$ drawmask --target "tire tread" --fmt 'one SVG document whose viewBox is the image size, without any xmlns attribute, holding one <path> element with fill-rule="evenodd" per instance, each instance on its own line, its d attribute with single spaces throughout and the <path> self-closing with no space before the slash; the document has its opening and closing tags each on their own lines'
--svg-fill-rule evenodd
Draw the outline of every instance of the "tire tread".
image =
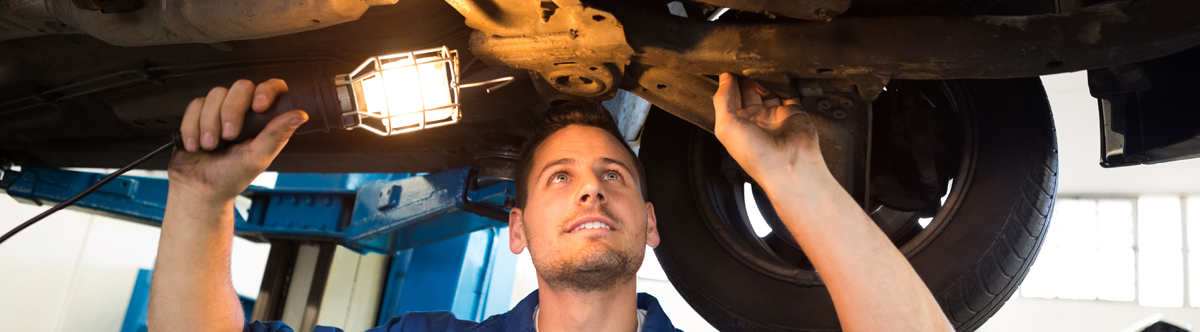
<svg viewBox="0 0 1200 332">
<path fill-rule="evenodd" d="M 1025 157 L 1028 161 L 1020 200 L 1010 211 L 998 240 L 1006 244 L 990 252 L 990 258 L 980 262 L 968 273 L 976 278 L 962 279 L 948 289 L 958 289 L 959 301 L 948 298 L 939 297 L 939 301 L 952 300 L 942 306 L 957 314 L 949 317 L 959 331 L 973 331 L 993 316 L 1006 301 L 1013 296 L 1035 261 L 1048 229 L 1057 189 L 1058 169 L 1056 134 L 1048 105 L 1044 105 L 1045 112 L 1038 112 L 1030 123 L 1048 124 L 1050 128 L 1034 128 L 1028 131 L 1031 143 Z M 974 289 L 979 289 L 981 284 L 986 292 L 970 292 Z M 1015 272 L 1005 266 L 1010 264 L 1017 266 Z M 974 311 L 969 315 L 958 314 L 964 311 Z M 1047 103 L 1043 97 L 1039 102 Z"/>
</svg>

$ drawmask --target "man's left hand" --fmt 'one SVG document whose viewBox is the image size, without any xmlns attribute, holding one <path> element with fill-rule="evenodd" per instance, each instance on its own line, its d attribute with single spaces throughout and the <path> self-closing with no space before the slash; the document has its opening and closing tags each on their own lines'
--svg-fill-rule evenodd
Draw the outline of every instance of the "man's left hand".
<svg viewBox="0 0 1200 332">
<path fill-rule="evenodd" d="M 713 99 L 716 112 L 715 134 L 731 155 L 752 178 L 763 179 L 786 175 L 779 172 L 806 172 L 811 170 L 828 172 L 819 148 L 817 132 L 808 114 L 802 110 L 797 99 L 780 100 L 749 78 L 738 79 L 731 74 L 725 73 L 720 75 L 720 85 Z"/>
</svg>

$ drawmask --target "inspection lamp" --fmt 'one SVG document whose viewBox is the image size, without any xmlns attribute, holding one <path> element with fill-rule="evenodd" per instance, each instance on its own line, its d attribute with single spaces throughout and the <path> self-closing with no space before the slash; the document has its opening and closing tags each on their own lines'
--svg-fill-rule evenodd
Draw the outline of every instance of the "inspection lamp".
<svg viewBox="0 0 1200 332">
<path fill-rule="evenodd" d="M 444 47 L 433 49 L 377 56 L 368 59 L 349 74 L 335 76 L 337 98 L 343 116 L 358 117 L 352 120 L 356 128 L 361 128 L 380 135 L 386 136 L 456 123 L 460 116 L 458 97 L 458 65 L 457 52 Z"/>
<path fill-rule="evenodd" d="M 328 132 L 332 128 L 354 129 L 359 128 L 384 136 L 394 135 L 457 123 L 461 117 L 459 98 L 459 89 L 495 84 L 490 90 L 511 83 L 513 76 L 466 84 L 460 84 L 457 51 L 444 47 L 371 57 L 350 73 L 334 76 L 332 86 L 326 81 L 317 82 L 311 86 L 299 85 L 278 97 L 267 112 L 247 112 L 239 136 L 233 140 L 219 140 L 216 151 L 257 136 L 275 116 L 298 108 L 310 113 L 310 120 L 296 130 L 296 135 L 320 131 Z M 175 148 L 183 149 L 183 140 L 180 132 L 176 131 L 171 142 L 130 164 L 108 175 L 87 189 L 47 210 L 0 236 L 0 244 L 20 231 L 45 217 L 74 203 L 121 175 L 159 154 Z"/>
<path fill-rule="evenodd" d="M 277 97 L 268 111 L 261 113 L 247 112 L 239 136 L 232 140 L 218 140 L 217 150 L 254 137 L 277 115 L 296 109 L 307 111 L 311 119 L 296 130 L 295 136 L 315 132 L 328 132 L 333 128 L 352 129 L 363 129 L 382 136 L 388 136 L 458 123 L 460 116 L 459 89 L 495 84 L 489 91 L 510 83 L 513 77 L 506 77 L 480 82 L 465 84 L 459 83 L 458 52 L 444 47 L 376 56 L 366 60 L 349 74 L 336 75 L 332 79 L 296 85 Z M 183 148 L 181 133 L 176 133 L 174 138 L 177 148 Z"/>
<path fill-rule="evenodd" d="M 457 51 L 444 47 L 372 57 L 349 74 L 338 75 L 335 80 L 337 98 L 343 117 L 350 117 L 352 128 L 361 128 L 380 135 L 387 136 L 457 123 L 461 115 L 458 99 L 459 89 L 495 83 L 507 83 L 513 77 L 468 84 L 459 84 Z"/>
</svg>

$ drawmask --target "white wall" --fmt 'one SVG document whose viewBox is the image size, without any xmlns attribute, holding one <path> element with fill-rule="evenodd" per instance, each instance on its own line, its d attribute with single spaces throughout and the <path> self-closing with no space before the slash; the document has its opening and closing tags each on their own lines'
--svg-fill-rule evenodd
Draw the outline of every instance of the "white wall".
<svg viewBox="0 0 1200 332">
<path fill-rule="evenodd" d="M 1163 308 L 1143 307 L 1131 302 L 1117 302 L 1055 299 L 1021 298 L 1017 297 L 1011 300 L 977 332 L 1043 331 L 1134 332 L 1159 319 L 1164 319 L 1173 324 L 1183 327 L 1196 326 L 1200 321 L 1200 310 L 1193 308 Z"/>
<path fill-rule="evenodd" d="M 5 331 L 119 331 L 132 294 L 135 279 L 139 269 L 153 269 L 160 228 L 65 209 L 33 225 L 0 245 L 0 321 Z M 270 245 L 236 239 L 234 243 L 232 268 L 235 288 L 239 293 L 254 298 L 257 294 Z M 0 232 L 6 232 L 22 222 L 48 208 L 19 203 L 7 195 L 0 194 Z"/>
<path fill-rule="evenodd" d="M 92 222 L 88 216 L 74 211 L 61 211 L 64 213 L 53 215 L 0 245 L 0 295 L 0 320 L 9 328 L 19 331 L 62 331 L 67 312 L 74 299 L 70 290 L 75 281 L 76 272 Z M 0 230 L 7 231 L 19 223 L 19 218 L 27 218 L 41 211 L 34 207 L 16 204 L 10 197 L 0 197 L 0 209 L 4 217 L 0 224 Z M 94 319 L 93 323 L 99 327 L 112 327 L 115 323 L 118 329 L 123 312 L 117 314 L 109 312 L 97 314 L 101 316 L 117 317 L 117 319 Z M 132 290 L 132 275 L 128 288 Z M 115 288 L 124 288 L 116 284 Z"/>
</svg>

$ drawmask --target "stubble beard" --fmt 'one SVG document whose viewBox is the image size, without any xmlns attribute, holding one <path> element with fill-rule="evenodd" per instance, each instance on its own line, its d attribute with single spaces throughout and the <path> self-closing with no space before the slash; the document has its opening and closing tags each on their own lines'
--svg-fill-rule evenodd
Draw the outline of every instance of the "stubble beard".
<svg viewBox="0 0 1200 332">
<path fill-rule="evenodd" d="M 624 282 L 634 280 L 644 257 L 644 252 L 630 249 L 620 250 L 604 245 L 590 248 L 580 256 L 573 257 L 551 256 L 550 261 L 535 265 L 538 274 L 550 287 L 578 292 L 593 292 L 609 290 Z M 601 206 L 599 212 L 622 227 L 629 225 L 616 217 L 606 206 Z M 577 219 L 582 213 L 566 219 L 565 224 Z M 526 234 L 526 239 L 533 239 Z"/>
</svg>

